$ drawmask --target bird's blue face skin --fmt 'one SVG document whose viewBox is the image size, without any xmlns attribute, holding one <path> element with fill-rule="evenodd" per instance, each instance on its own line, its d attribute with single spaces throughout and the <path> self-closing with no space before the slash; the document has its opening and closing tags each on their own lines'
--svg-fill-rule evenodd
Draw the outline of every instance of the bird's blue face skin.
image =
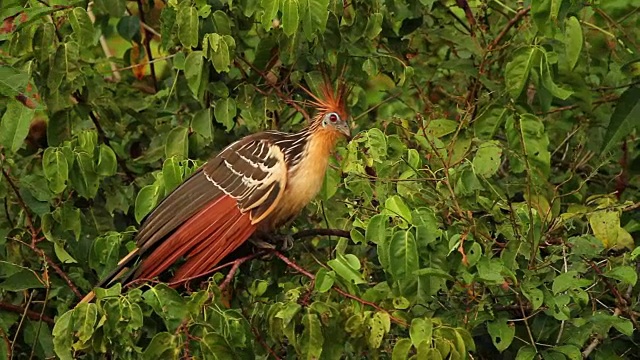
<svg viewBox="0 0 640 360">
<path fill-rule="evenodd" d="M 345 119 L 342 119 L 338 113 L 334 112 L 329 112 L 323 117 L 322 124 L 325 129 L 331 129 L 339 132 L 346 136 L 347 138 L 351 137 L 349 125 Z"/>
</svg>

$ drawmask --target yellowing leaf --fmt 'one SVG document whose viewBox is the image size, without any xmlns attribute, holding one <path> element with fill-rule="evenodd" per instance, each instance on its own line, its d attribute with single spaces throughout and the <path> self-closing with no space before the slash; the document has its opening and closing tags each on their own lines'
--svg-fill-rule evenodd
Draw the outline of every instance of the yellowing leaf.
<svg viewBox="0 0 640 360">
<path fill-rule="evenodd" d="M 623 248 L 628 248 L 633 249 L 633 239 L 627 231 L 620 227 L 620 214 L 618 211 L 606 210 L 600 210 L 588 216 L 589 223 L 594 233 L 595 237 L 599 239 L 607 249 L 614 248 L 618 249 Z"/>
</svg>

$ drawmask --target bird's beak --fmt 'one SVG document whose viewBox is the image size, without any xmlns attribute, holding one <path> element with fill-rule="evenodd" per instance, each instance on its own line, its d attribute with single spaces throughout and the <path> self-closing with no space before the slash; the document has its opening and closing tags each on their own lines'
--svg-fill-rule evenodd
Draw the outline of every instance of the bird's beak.
<svg viewBox="0 0 640 360">
<path fill-rule="evenodd" d="M 345 124 L 339 127 L 339 131 L 346 137 L 347 141 L 352 140 L 351 131 L 348 124 L 346 122 Z"/>
</svg>

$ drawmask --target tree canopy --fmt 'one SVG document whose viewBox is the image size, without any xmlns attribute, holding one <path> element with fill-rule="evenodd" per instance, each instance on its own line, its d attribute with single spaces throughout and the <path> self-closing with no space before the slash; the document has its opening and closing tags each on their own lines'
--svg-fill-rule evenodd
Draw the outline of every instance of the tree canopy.
<svg viewBox="0 0 640 360">
<path fill-rule="evenodd" d="M 301 359 L 608 359 L 638 356 L 640 221 L 640 8 L 635 0 L 584 1 L 580 0 L 145 0 L 0 0 L 0 255 L 0 358 Z M 132 248 L 140 221 L 168 194 L 213 154 L 242 136 L 268 129 L 298 131 L 314 111 L 303 88 L 314 90 L 324 76 L 345 81 L 352 87 L 348 103 L 355 138 L 338 146 L 318 197 L 290 227 L 281 230 L 295 239 L 292 250 L 265 254 L 246 249 L 236 260 L 197 281 L 175 288 L 159 281 L 96 289 L 96 301 L 75 305 Z"/>
</svg>

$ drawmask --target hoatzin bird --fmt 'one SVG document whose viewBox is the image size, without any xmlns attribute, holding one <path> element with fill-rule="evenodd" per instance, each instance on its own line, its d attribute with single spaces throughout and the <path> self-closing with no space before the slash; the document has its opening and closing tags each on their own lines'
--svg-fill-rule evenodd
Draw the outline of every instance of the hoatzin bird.
<svg viewBox="0 0 640 360">
<path fill-rule="evenodd" d="M 298 133 L 267 131 L 247 136 L 231 144 L 210 160 L 164 199 L 143 221 L 136 238 L 137 247 L 121 260 L 115 270 L 97 285 L 101 287 L 109 286 L 116 281 L 126 283 L 139 279 L 151 279 L 161 274 L 180 259 L 185 259 L 172 276 L 171 283 L 178 283 L 205 273 L 254 235 L 269 233 L 293 219 L 316 195 L 322 185 L 330 154 L 339 138 L 351 136 L 345 102 L 348 91 L 342 82 L 335 91 L 327 80 L 321 87 L 319 97 L 304 89 L 313 98 L 312 105 L 318 110 L 307 127 Z M 91 301 L 94 295 L 92 291 L 82 301 Z"/>
</svg>

